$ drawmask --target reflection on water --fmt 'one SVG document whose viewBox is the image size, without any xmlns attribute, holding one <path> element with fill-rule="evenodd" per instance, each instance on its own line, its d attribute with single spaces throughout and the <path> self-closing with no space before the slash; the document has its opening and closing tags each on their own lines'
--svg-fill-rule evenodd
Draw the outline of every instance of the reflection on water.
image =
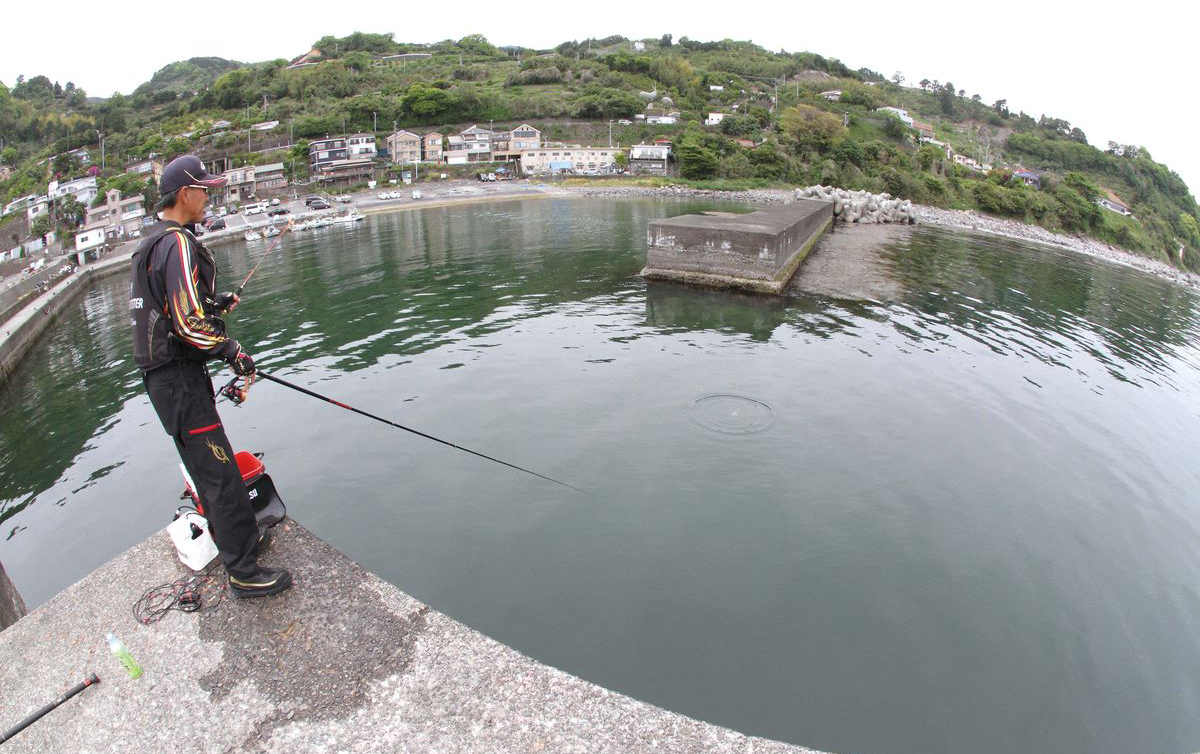
<svg viewBox="0 0 1200 754">
<path fill-rule="evenodd" d="M 235 446 L 262 451 L 292 514 L 363 565 L 458 619 L 551 664 L 625 693 L 740 730 L 839 752 L 1183 752 L 1200 747 L 1200 662 L 1193 646 L 1200 627 L 1200 525 L 1191 439 L 1200 430 L 1197 298 L 1184 289 L 1087 258 L 993 238 L 922 227 L 841 230 L 816 249 L 786 297 L 771 299 L 641 282 L 648 220 L 719 204 L 550 200 L 429 209 L 293 237 L 261 268 L 230 326 L 264 368 L 373 412 L 596 492 L 588 503 L 544 482 L 396 432 L 261 382 L 245 407 L 222 409 Z M 98 283 L 62 318 L 0 394 L 0 559 L 31 606 L 167 523 L 179 491 L 174 453 L 146 400 L 128 354 L 124 279 Z M 244 277 L 265 246 L 239 244 L 218 250 L 224 280 Z"/>
</svg>

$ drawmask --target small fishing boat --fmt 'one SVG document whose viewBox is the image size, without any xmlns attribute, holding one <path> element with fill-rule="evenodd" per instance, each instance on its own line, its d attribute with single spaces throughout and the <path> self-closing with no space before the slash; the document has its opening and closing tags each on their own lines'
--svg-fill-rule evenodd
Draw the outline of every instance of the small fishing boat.
<svg viewBox="0 0 1200 754">
<path fill-rule="evenodd" d="M 262 236 L 257 232 L 253 230 L 247 230 L 243 235 L 244 240 L 248 241 L 252 241 L 261 240 Z"/>
<path fill-rule="evenodd" d="M 278 227 L 272 225 L 264 229 L 263 234 L 263 238 L 268 238 L 280 235 L 281 232 Z"/>
<path fill-rule="evenodd" d="M 333 218 L 333 221 L 337 223 L 354 223 L 352 222 L 363 220 L 364 216 L 356 211 L 351 211 L 350 213 Z"/>
</svg>

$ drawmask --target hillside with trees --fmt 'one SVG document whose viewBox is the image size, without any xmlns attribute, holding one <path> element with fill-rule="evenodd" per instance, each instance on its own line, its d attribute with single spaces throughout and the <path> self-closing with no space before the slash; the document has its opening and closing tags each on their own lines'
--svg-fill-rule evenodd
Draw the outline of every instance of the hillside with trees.
<svg viewBox="0 0 1200 754">
<path fill-rule="evenodd" d="M 398 43 L 389 33 L 319 38 L 301 58 L 244 64 L 212 57 L 169 64 L 131 94 L 92 101 L 80 88 L 38 76 L 0 87 L 0 163 L 12 171 L 0 184 L 3 199 L 44 192 L 48 179 L 73 177 L 85 169 L 63 154 L 84 144 L 97 153 L 102 134 L 107 164 L 98 174 L 103 187 L 141 190 L 118 169 L 127 161 L 158 153 L 167 158 L 196 149 L 223 149 L 238 165 L 286 161 L 295 179 L 306 176 L 306 139 L 355 130 L 388 134 L 394 127 L 448 131 L 475 123 L 512 126 L 529 121 L 555 141 L 601 143 L 612 126 L 614 139 L 626 146 L 664 136 L 672 138 L 680 179 L 718 187 L 826 184 L 892 194 L 930 205 L 977 210 L 1091 237 L 1200 272 L 1200 218 L 1195 201 L 1182 179 L 1137 144 L 1090 145 L 1082 128 L 1050 115 L 1009 111 L 1006 99 L 988 103 L 949 82 L 889 77 L 810 52 L 771 52 L 748 42 L 660 38 L 632 41 L 619 36 L 566 42 L 550 50 L 495 46 L 480 34 L 431 44 Z M 234 131 L 272 119 L 286 127 L 292 146 L 269 152 L 242 148 L 245 136 L 212 133 L 213 122 L 232 121 Z M 943 148 L 922 141 L 914 130 L 878 107 L 899 107 L 933 128 L 935 140 L 994 168 L 986 173 L 953 163 Z M 680 112 L 677 126 L 610 125 L 644 112 Z M 1134 211 L 1131 218 L 1101 208 L 1096 200 L 1115 196 Z M 1038 172 L 1041 186 L 1029 186 L 1012 173 L 1016 166 Z M 701 126 L 710 111 L 728 114 L 718 127 Z M 836 102 L 821 95 L 832 89 L 842 93 Z"/>
</svg>

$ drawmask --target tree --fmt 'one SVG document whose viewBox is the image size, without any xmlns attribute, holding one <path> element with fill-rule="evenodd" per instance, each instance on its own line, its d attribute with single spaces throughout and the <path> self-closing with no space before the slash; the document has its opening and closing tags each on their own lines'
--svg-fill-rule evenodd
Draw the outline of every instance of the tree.
<svg viewBox="0 0 1200 754">
<path fill-rule="evenodd" d="M 681 174 L 684 178 L 693 179 L 699 179 L 711 177 L 716 171 L 718 164 L 718 159 L 716 153 L 702 145 L 698 136 L 692 133 L 687 133 L 676 141 L 674 148 L 676 158 L 680 167 Z"/>
<path fill-rule="evenodd" d="M 614 157 L 614 161 L 617 167 L 622 170 L 627 169 L 629 162 L 628 154 L 623 151 L 618 151 Z"/>
<path fill-rule="evenodd" d="M 11 146 L 7 146 L 0 153 L 0 164 L 4 164 L 10 166 L 15 166 L 17 161 L 17 152 L 15 148 Z"/>
<path fill-rule="evenodd" d="M 781 114 L 780 125 L 784 132 L 796 140 L 801 148 L 819 152 L 827 150 L 835 140 L 847 132 L 840 119 L 830 113 L 811 106 L 802 104 L 787 109 Z"/>
<path fill-rule="evenodd" d="M 942 112 L 946 114 L 953 114 L 955 101 L 955 91 L 953 83 L 947 82 L 939 92 L 938 97 Z"/>
<path fill-rule="evenodd" d="M 73 195 L 68 194 L 56 201 L 56 212 L 60 225 L 71 230 L 83 224 L 86 214 L 86 207 Z"/>
<path fill-rule="evenodd" d="M 905 78 L 900 71 L 896 71 L 892 77 L 892 82 L 898 86 L 902 84 L 905 80 Z"/>
<path fill-rule="evenodd" d="M 31 236 L 35 238 L 40 238 L 54 229 L 48 213 L 43 213 L 34 219 L 30 227 Z"/>
<path fill-rule="evenodd" d="M 660 40 L 660 47 L 664 48 L 668 48 L 672 46 L 673 38 L 671 34 L 663 34 Z"/>
<path fill-rule="evenodd" d="M 440 89 L 420 84 L 412 84 L 401 99 L 401 106 L 406 113 L 418 119 L 427 120 L 433 119 L 447 110 L 450 104 L 450 94 Z"/>
<path fill-rule="evenodd" d="M 997 114 L 1004 118 L 1009 118 L 1009 112 L 1006 99 L 999 99 L 991 106 Z"/>
<path fill-rule="evenodd" d="M 920 88 L 923 90 L 927 90 L 930 86 L 930 80 L 924 77 L 919 83 Z"/>
</svg>

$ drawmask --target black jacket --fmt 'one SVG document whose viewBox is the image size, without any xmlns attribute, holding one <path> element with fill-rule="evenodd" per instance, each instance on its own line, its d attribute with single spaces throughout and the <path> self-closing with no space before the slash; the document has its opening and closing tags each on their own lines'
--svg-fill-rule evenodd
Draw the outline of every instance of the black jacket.
<svg viewBox="0 0 1200 754">
<path fill-rule="evenodd" d="M 173 221 L 160 221 L 136 249 L 132 259 L 130 305 L 132 320 L 135 362 L 141 371 L 148 372 L 175 360 L 204 361 L 214 358 L 233 359 L 239 349 L 238 343 L 225 335 L 223 322 L 217 315 L 214 303 L 217 265 L 210 251 L 194 237 L 188 229 Z"/>
</svg>

